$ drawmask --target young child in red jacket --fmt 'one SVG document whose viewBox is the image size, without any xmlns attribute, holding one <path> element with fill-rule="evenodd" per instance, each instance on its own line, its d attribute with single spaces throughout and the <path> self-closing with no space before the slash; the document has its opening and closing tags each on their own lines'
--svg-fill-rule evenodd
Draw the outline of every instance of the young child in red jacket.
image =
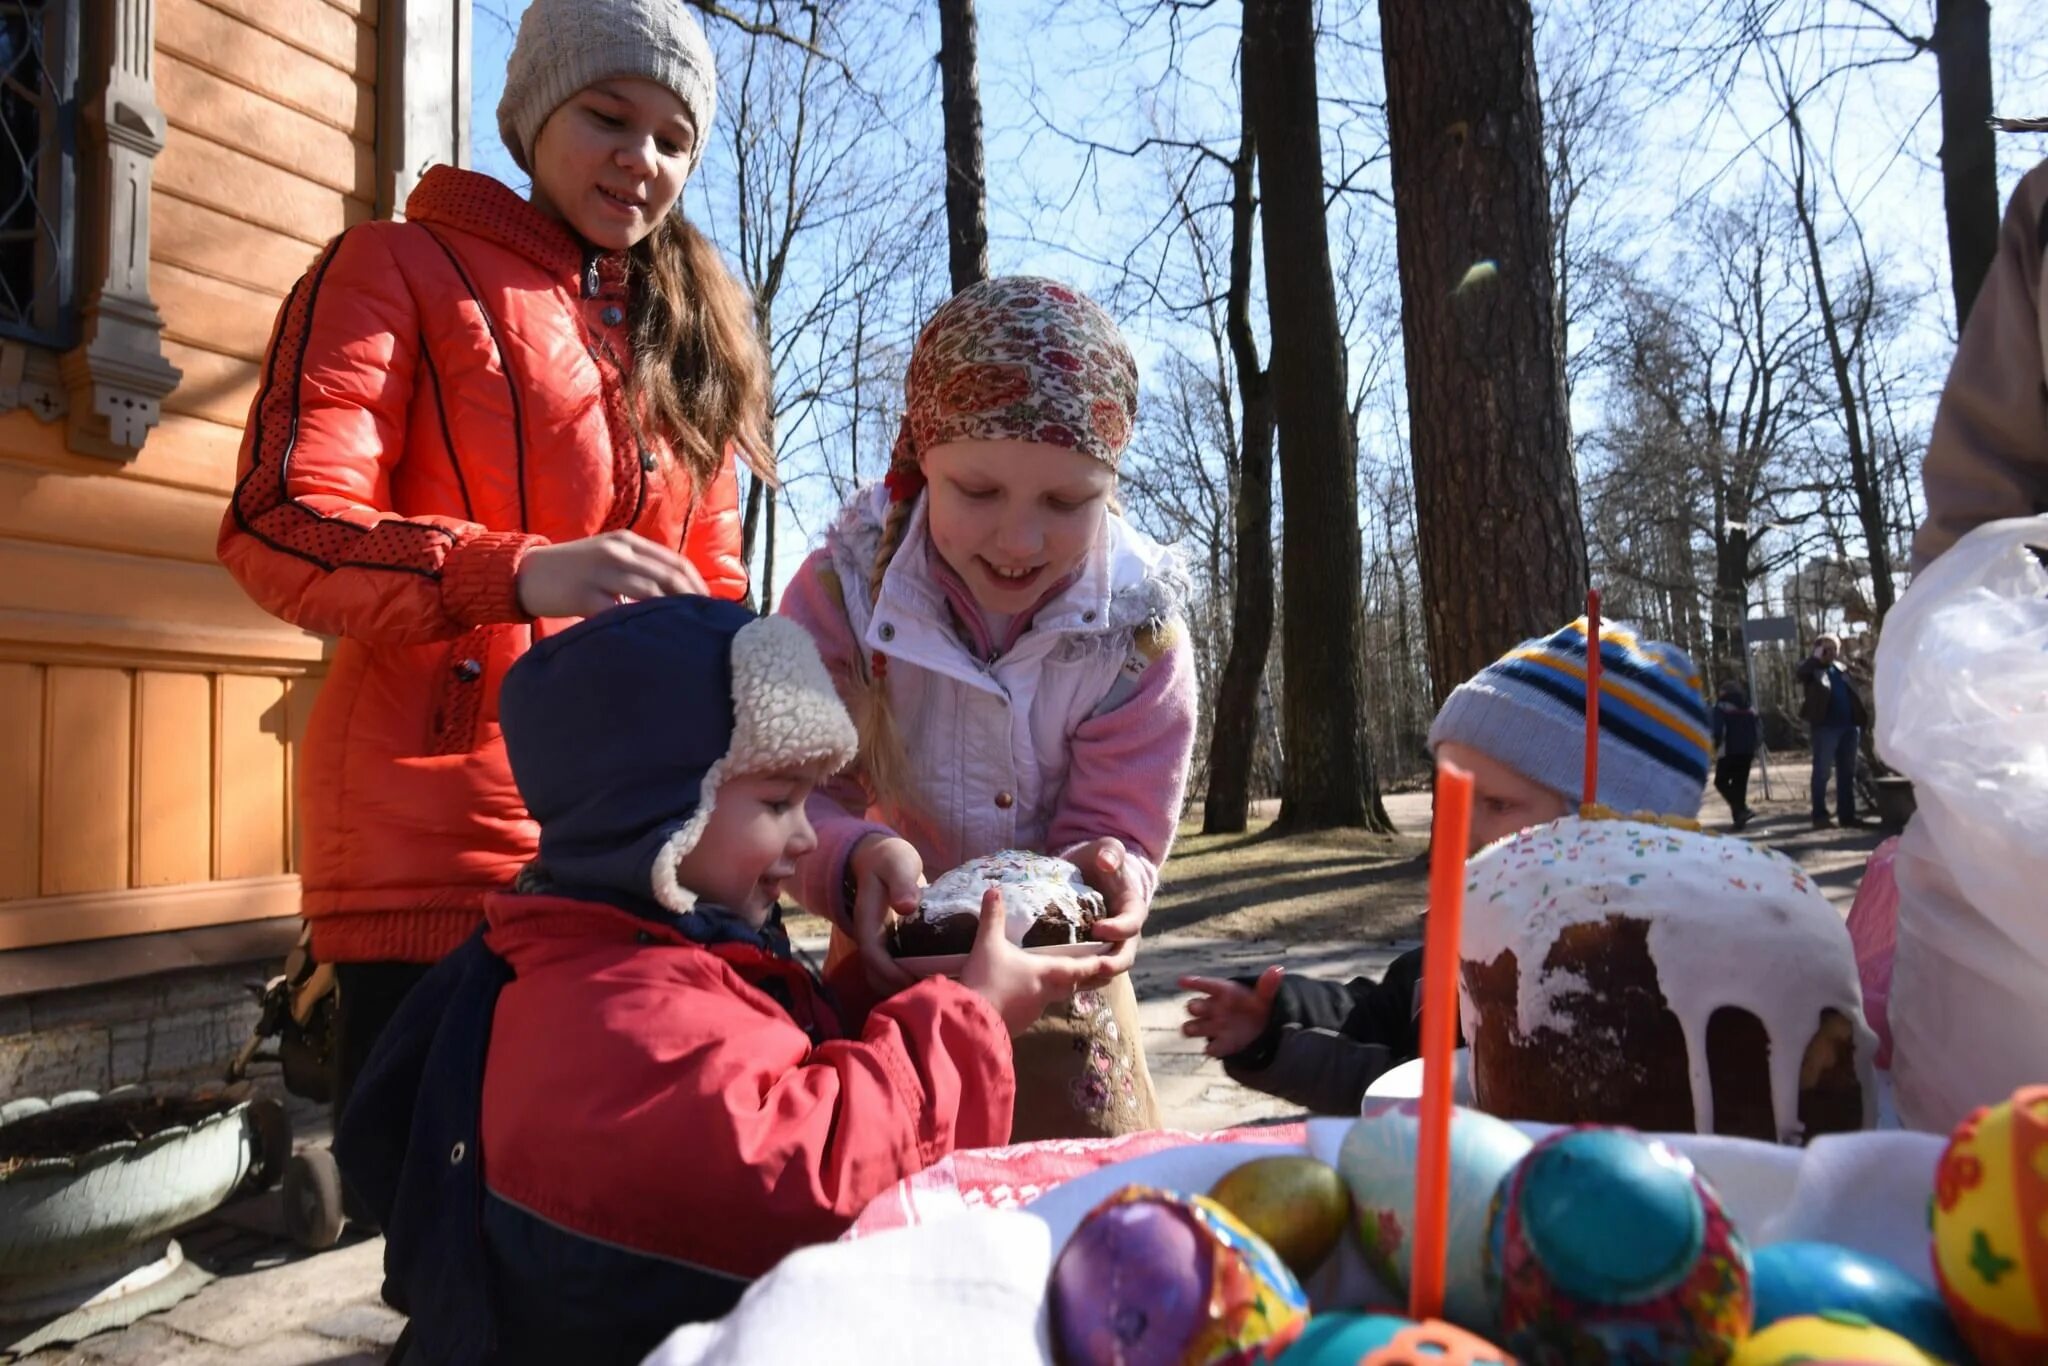
<svg viewBox="0 0 2048 1366">
<path fill-rule="evenodd" d="M 1098 962 L 1034 957 L 1010 945 L 996 904 L 958 981 L 932 977 L 878 1004 L 854 1033 L 810 970 L 792 958 L 775 909 L 781 888 L 815 840 L 804 807 L 814 787 L 854 755 L 856 733 L 808 636 L 793 622 L 689 596 L 621 606 L 540 643 L 511 670 L 501 706 L 513 773 L 540 826 L 539 857 L 514 890 L 488 901 L 486 929 L 436 968 L 395 1017 L 366 1067 L 336 1143 L 344 1175 L 387 1232 L 385 1297 L 413 1318 L 404 1362 L 637 1361 L 679 1323 L 724 1313 L 748 1283 L 793 1249 L 838 1235 L 872 1196 L 953 1150 L 1006 1142 L 1015 1087 L 1008 1036 L 1103 970 Z"/>
</svg>

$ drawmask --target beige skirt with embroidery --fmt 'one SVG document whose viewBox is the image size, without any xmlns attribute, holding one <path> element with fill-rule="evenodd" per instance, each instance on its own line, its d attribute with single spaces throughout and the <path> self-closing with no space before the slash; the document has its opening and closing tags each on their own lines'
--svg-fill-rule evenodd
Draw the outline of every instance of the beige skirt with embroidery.
<svg viewBox="0 0 2048 1366">
<path fill-rule="evenodd" d="M 1079 992 L 1072 1000 L 1050 1006 L 1037 1023 L 1013 1040 L 1017 1090 L 1011 1141 L 1115 1136 L 1160 1127 L 1157 1103 L 1145 1058 L 1135 993 L 1127 973 L 1100 990 Z"/>
</svg>

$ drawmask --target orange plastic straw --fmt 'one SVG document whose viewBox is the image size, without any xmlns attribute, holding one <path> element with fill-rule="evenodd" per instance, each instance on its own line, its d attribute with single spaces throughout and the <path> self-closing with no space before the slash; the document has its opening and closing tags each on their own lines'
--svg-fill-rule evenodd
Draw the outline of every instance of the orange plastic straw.
<svg viewBox="0 0 2048 1366">
<path fill-rule="evenodd" d="M 1409 1316 L 1420 1321 L 1440 1317 L 1443 1305 L 1449 1207 L 1449 1148 L 1453 1106 L 1453 1053 L 1456 1045 L 1457 989 L 1465 866 L 1473 792 L 1472 775 L 1447 762 L 1439 764 L 1432 843 L 1429 906 L 1425 936 L 1423 1012 L 1421 1022 L 1423 1072 Z"/>
<path fill-rule="evenodd" d="M 1587 649 L 1584 776 L 1582 803 L 1589 806 L 1597 803 L 1598 754 L 1600 695 L 1602 673 L 1600 595 L 1596 588 L 1587 594 Z"/>
</svg>

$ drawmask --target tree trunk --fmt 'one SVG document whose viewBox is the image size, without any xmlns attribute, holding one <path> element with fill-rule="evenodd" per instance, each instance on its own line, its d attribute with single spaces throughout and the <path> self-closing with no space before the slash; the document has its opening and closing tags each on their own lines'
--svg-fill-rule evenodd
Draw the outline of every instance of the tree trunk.
<svg viewBox="0 0 2048 1366">
<path fill-rule="evenodd" d="M 1361 621 L 1361 555 L 1354 434 L 1347 405 L 1346 359 L 1328 247 L 1317 87 L 1313 0 L 1246 0 L 1243 48 L 1244 101 L 1254 133 L 1272 350 L 1269 367 L 1281 478 L 1283 513 L 1282 576 L 1285 763 L 1279 826 L 1291 830 L 1352 826 L 1389 829 L 1377 791 L 1364 719 L 1363 670 L 1358 644 Z"/>
<path fill-rule="evenodd" d="M 764 495 L 767 489 L 767 482 L 757 475 L 750 475 L 742 522 L 742 537 L 741 558 L 743 565 L 752 565 Z"/>
<path fill-rule="evenodd" d="M 1959 328 L 1964 322 L 1995 257 L 2000 224 L 1994 135 L 1989 123 L 1993 108 L 1993 82 L 1990 54 L 1990 8 L 1987 0 L 1937 0 L 1932 44 L 1937 60 L 1942 119 L 1941 161 L 1953 291 Z"/>
<path fill-rule="evenodd" d="M 766 519 L 762 573 L 758 594 L 760 614 L 765 615 L 772 613 L 774 605 L 774 588 L 776 561 L 776 514 L 777 492 L 772 486 L 765 492 Z"/>
<path fill-rule="evenodd" d="M 988 278 L 986 198 L 981 109 L 978 90 L 977 37 L 974 0 L 939 0 L 941 91 L 947 173 L 945 193 L 951 284 L 955 292 Z"/>
<path fill-rule="evenodd" d="M 1233 167 L 1232 232 L 1226 326 L 1236 374 L 1242 417 L 1237 498 L 1234 508 L 1230 648 L 1214 697 L 1203 833 L 1237 833 L 1247 829 L 1250 779 L 1257 739 L 1260 684 L 1271 642 L 1274 618 L 1271 530 L 1274 419 L 1269 375 L 1261 366 L 1249 316 L 1256 209 L 1253 187 L 1256 140 L 1247 106 L 1241 115 L 1241 142 Z"/>
<path fill-rule="evenodd" d="M 1551 226 L 1529 0 L 1380 0 L 1423 603 L 1435 703 L 1518 641 L 1553 630 L 1581 611 L 1589 573 L 1571 445 L 1554 290 Z"/>
</svg>

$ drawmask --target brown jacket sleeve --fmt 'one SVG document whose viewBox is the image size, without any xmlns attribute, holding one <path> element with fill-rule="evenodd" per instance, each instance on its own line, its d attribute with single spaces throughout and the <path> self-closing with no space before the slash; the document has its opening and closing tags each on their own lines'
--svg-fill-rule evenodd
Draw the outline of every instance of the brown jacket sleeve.
<svg viewBox="0 0 2048 1366">
<path fill-rule="evenodd" d="M 1978 524 L 2048 511 L 2048 371 L 2044 371 L 2041 291 L 2044 231 L 2048 231 L 2048 162 L 2024 176 L 2005 213 L 1997 256 L 1969 315 L 1941 398 L 1923 472 L 1928 514 L 1913 543 L 1913 569 L 1919 571 Z"/>
</svg>

